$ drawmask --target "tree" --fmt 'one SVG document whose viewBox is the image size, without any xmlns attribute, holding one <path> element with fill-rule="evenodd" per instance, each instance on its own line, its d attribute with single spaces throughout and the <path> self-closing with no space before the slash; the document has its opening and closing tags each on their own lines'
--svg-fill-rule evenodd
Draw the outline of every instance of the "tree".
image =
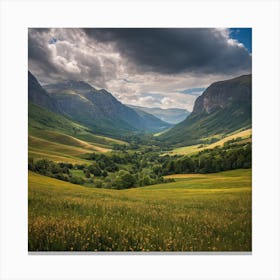
<svg viewBox="0 0 280 280">
<path fill-rule="evenodd" d="M 102 174 L 102 172 L 100 168 L 97 163 L 93 163 L 92 165 L 88 166 L 88 168 L 89 172 L 95 176 L 101 176 Z"/>
<path fill-rule="evenodd" d="M 90 178 L 91 177 L 90 172 L 88 169 L 85 169 L 83 170 L 86 178 Z"/>
</svg>

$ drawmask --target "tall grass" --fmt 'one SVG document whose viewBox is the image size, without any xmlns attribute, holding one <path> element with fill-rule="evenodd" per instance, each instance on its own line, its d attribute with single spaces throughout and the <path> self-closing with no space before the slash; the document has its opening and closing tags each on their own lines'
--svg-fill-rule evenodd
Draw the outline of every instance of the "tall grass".
<svg viewBox="0 0 280 280">
<path fill-rule="evenodd" d="M 29 190 L 28 243 L 30 251 L 251 251 L 251 170 L 236 170 L 200 176 L 190 175 L 185 178 L 181 177 L 176 182 L 141 188 L 118 191 L 117 190 L 93 189 L 74 185 L 29 172 Z"/>
</svg>

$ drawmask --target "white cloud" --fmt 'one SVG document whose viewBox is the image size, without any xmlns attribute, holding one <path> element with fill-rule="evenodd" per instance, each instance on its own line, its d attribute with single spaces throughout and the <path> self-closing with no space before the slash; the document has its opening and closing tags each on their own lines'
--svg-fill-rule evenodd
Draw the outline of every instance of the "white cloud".
<svg viewBox="0 0 280 280">
<path fill-rule="evenodd" d="M 138 67 L 126 57 L 122 55 L 112 42 L 101 42 L 96 40 L 92 37 L 87 36 L 82 29 L 69 29 L 53 29 L 43 32 L 38 32 L 34 29 L 29 30 L 29 68 L 42 83 L 50 83 L 66 79 L 84 80 L 97 88 L 105 88 L 122 102 L 142 106 L 168 108 L 174 107 L 192 109 L 196 96 L 188 94 L 183 94 L 179 92 L 189 88 L 203 87 L 207 87 L 212 83 L 216 81 L 223 80 L 239 75 L 244 74 L 244 70 L 240 69 L 232 74 L 211 74 L 187 72 L 170 74 L 139 71 Z M 217 29 L 213 31 L 214 36 L 224 37 L 227 44 L 237 46 L 240 48 L 245 47 L 235 40 L 229 38 L 229 29 Z M 52 37 L 56 39 L 55 43 L 50 44 L 49 42 Z"/>
</svg>

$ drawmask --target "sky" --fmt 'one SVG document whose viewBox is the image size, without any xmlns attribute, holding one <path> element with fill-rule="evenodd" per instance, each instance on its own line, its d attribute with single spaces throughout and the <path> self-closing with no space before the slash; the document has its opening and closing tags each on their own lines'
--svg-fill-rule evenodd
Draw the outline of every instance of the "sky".
<svg viewBox="0 0 280 280">
<path fill-rule="evenodd" d="M 85 81 L 98 89 L 105 88 L 124 104 L 128 104 L 147 107 L 174 108 L 182 108 L 191 111 L 195 100 L 211 83 L 251 73 L 252 55 L 252 33 L 250 28 L 87 28 L 83 29 L 77 28 L 30 28 L 28 34 L 28 55 L 29 69 L 37 78 L 42 85 L 69 80 Z"/>
</svg>

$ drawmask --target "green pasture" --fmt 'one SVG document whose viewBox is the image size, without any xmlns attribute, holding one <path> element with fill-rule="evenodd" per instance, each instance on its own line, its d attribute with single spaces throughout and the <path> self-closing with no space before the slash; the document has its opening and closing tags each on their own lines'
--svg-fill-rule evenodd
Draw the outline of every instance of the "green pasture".
<svg viewBox="0 0 280 280">
<path fill-rule="evenodd" d="M 54 179 L 31 172 L 29 172 L 28 205 L 28 243 L 29 251 L 251 251 L 251 220 L 251 169 L 230 171 L 212 174 L 178 174 L 170 176 L 174 178 L 176 182 L 155 185 L 146 187 L 121 190 L 101 189 L 85 187 Z"/>
<path fill-rule="evenodd" d="M 173 155 L 191 155 L 197 153 L 206 149 L 212 149 L 218 146 L 223 146 L 225 142 L 235 139 L 239 139 L 240 137 L 240 141 L 238 141 L 238 144 L 243 144 L 247 142 L 251 141 L 252 135 L 252 129 L 248 129 L 246 130 L 237 132 L 229 135 L 211 144 L 200 144 L 187 146 L 176 148 L 169 152 L 168 153 L 168 154 Z"/>
</svg>

